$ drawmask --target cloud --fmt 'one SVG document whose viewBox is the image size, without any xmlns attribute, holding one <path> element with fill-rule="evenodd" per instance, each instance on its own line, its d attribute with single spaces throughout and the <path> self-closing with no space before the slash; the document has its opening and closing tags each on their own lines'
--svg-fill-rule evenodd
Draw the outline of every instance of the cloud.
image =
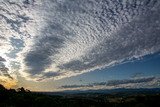
<svg viewBox="0 0 160 107">
<path fill-rule="evenodd" d="M 0 76 L 2 76 L 12 79 L 14 78 L 9 74 L 8 70 L 9 72 L 9 70 L 4 63 L 6 62 L 6 59 L 5 59 L 1 57 L 0 58 Z"/>
<path fill-rule="evenodd" d="M 25 0 L 0 0 L 0 45 L 1 52 L 0 53 L 0 62 L 1 72 L 0 76 L 3 76 L 4 78 L 8 78 L 9 76 L 10 80 L 12 76 L 10 75 L 17 75 L 20 67 L 21 67 L 21 61 L 23 57 L 22 56 L 20 53 L 24 50 L 27 50 L 31 44 L 33 39 L 38 33 L 37 33 L 40 28 L 38 24 L 40 24 L 39 22 L 41 21 L 41 25 L 42 23 L 43 24 L 41 19 L 35 20 L 33 19 L 37 19 L 39 13 L 35 10 L 38 9 L 34 3 L 34 0 L 27 0 L 29 4 L 27 4 L 23 1 Z M 16 78 L 17 77 L 13 78 L 16 79 Z M 34 10 L 32 9 L 35 8 Z"/>
<path fill-rule="evenodd" d="M 1 76 L 0 74 L 0 84 L 1 84 L 7 88 L 12 88 L 17 86 L 17 80 L 5 77 L 6 76 Z"/>
<path fill-rule="evenodd" d="M 136 72 L 132 74 L 131 77 L 132 78 L 137 78 L 143 76 L 141 75 L 145 75 L 141 72 Z"/>
<path fill-rule="evenodd" d="M 160 17 L 159 13 L 160 9 L 157 7 L 158 1 L 155 2 L 151 1 L 147 3 L 143 2 L 131 2 L 131 5 L 127 2 L 118 3 L 120 2 L 94 1 L 90 2 L 82 0 L 74 1 L 66 1 L 62 2 L 58 1 L 53 2 L 51 6 L 55 11 L 51 13 L 47 21 L 47 25 L 41 33 L 40 37 L 35 42 L 31 51 L 28 52 L 25 58 L 26 68 L 30 68 L 26 71 L 33 76 L 43 74 L 43 72 L 61 72 L 61 75 L 53 75 L 53 79 L 58 76 L 67 77 L 79 74 L 93 70 L 99 69 L 123 62 L 125 60 L 129 60 L 133 58 L 138 58 L 148 54 L 154 53 L 160 51 L 159 47 L 160 43 L 158 40 L 160 39 L 158 35 L 159 33 L 159 21 Z M 126 8 L 121 9 L 122 5 Z M 156 8 L 152 11 L 151 8 Z M 50 78 L 51 76 L 47 77 Z"/>
<path fill-rule="evenodd" d="M 11 88 L 15 86 L 16 86 L 17 82 L 16 78 L 12 77 L 14 76 L 9 73 L 9 69 L 7 68 L 5 64 L 6 60 L 6 59 L 0 56 L 0 84 L 2 84 L 7 88 Z"/>
<path fill-rule="evenodd" d="M 103 82 L 93 83 L 85 85 L 65 85 L 60 87 L 60 88 L 67 89 L 85 89 L 83 90 L 88 89 L 108 89 L 123 88 L 148 88 L 159 87 L 160 79 L 160 78 L 156 77 L 141 77 L 132 79 L 116 80 L 111 80 L 107 82 Z"/>
<path fill-rule="evenodd" d="M 133 79 L 119 80 L 114 80 L 108 81 L 106 85 L 108 86 L 112 86 L 124 84 L 127 84 L 132 83 L 130 84 L 138 83 L 149 82 L 154 80 L 156 78 L 154 77 L 150 77 L 146 78 L 141 78 Z"/>
<path fill-rule="evenodd" d="M 6 60 L 2 57 L 0 55 L 0 62 L 5 62 Z"/>
<path fill-rule="evenodd" d="M 43 1 L 27 0 L 13 0 L 9 1 L 3 0 L 1 6 L 2 8 L 0 16 L 2 25 L 0 35 L 0 37 L 5 39 L 0 39 L 0 42 L 3 46 L 3 54 L 0 56 L 7 56 L 11 63 L 13 61 L 19 62 L 19 73 L 27 79 L 38 80 L 43 80 L 51 78 L 55 79 L 59 79 L 78 75 L 87 72 L 112 66 L 136 58 L 142 57 L 149 54 L 160 52 L 160 14 L 159 16 L 160 8 L 160 3 L 158 0 L 142 1 L 134 0 L 129 2 L 127 1 L 108 1 L 100 0 L 98 1 L 94 0 L 90 1 L 86 0 L 47 0 Z M 18 41 L 19 45 L 18 45 L 13 41 Z"/>
<path fill-rule="evenodd" d="M 93 85 L 66 85 L 59 87 L 62 88 L 66 89 L 69 88 L 67 89 L 72 88 L 81 88 L 85 87 L 83 88 L 88 87 L 93 87 Z"/>
</svg>

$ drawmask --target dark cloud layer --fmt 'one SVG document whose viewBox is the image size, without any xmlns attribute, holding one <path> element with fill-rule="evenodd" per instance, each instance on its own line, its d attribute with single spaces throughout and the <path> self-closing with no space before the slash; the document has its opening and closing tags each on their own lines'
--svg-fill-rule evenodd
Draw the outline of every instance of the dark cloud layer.
<svg viewBox="0 0 160 107">
<path fill-rule="evenodd" d="M 50 56 L 54 55 L 58 53 L 58 49 L 61 48 L 64 40 L 62 35 L 63 31 L 65 34 L 65 31 L 61 28 L 60 28 L 61 26 L 54 23 L 53 22 L 53 26 L 52 23 L 49 24 L 52 24 L 47 27 L 49 28 L 46 28 L 42 34 L 43 36 L 35 42 L 35 47 L 33 47 L 33 49 L 26 55 L 25 60 L 27 66 L 31 68 L 31 70 L 29 72 L 34 75 L 35 74 L 39 74 L 43 71 L 48 67 L 49 67 L 52 62 L 52 59 L 50 59 Z M 53 34 L 52 36 L 52 32 L 58 32 L 57 34 Z M 67 36 L 66 34 L 65 36 Z M 50 74 L 52 74 L 51 72 Z"/>
<path fill-rule="evenodd" d="M 143 83 L 148 82 L 149 82 L 155 79 L 155 77 L 151 77 L 147 78 L 143 78 L 133 79 L 127 80 L 129 79 L 123 80 L 114 80 L 108 81 L 106 85 L 109 86 L 113 86 L 118 85 L 132 83 L 130 84 L 136 83 L 140 83 L 145 82 Z"/>
<path fill-rule="evenodd" d="M 104 88 L 108 88 L 112 87 L 113 88 L 118 88 L 116 87 L 121 88 L 128 88 L 129 85 L 129 88 L 133 88 L 140 87 L 139 85 L 143 86 L 142 87 L 144 86 L 149 88 L 150 87 L 154 85 L 155 86 L 159 86 L 160 79 L 155 77 L 139 77 L 141 78 L 132 79 L 116 80 L 111 80 L 107 82 L 101 82 L 95 83 L 84 85 L 65 85 L 60 87 L 60 88 L 69 89 L 84 88 L 84 89 L 87 88 L 91 88 L 98 87 L 98 89 Z"/>
</svg>

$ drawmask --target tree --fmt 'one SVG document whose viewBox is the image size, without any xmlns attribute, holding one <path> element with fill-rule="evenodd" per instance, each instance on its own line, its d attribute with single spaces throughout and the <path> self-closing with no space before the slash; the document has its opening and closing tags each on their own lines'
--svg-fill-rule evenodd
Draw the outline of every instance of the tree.
<svg viewBox="0 0 160 107">
<path fill-rule="evenodd" d="M 7 89 L 2 85 L 0 83 L 0 91 L 5 91 Z"/>
<path fill-rule="evenodd" d="M 20 88 L 18 88 L 17 91 L 20 92 L 26 92 L 26 90 L 22 87 Z"/>
</svg>

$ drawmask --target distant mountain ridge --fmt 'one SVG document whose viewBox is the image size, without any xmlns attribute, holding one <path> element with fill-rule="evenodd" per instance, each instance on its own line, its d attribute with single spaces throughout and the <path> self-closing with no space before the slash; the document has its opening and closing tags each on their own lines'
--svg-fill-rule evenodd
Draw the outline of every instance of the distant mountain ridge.
<svg viewBox="0 0 160 107">
<path fill-rule="evenodd" d="M 119 88 L 117 89 L 109 89 L 93 90 L 67 90 L 59 92 L 37 92 L 40 93 L 51 95 L 61 95 L 74 94 L 72 95 L 77 94 L 87 94 L 85 93 L 90 94 L 118 94 L 116 95 L 121 94 L 123 95 L 124 94 L 128 95 L 127 94 L 131 95 L 134 94 L 159 94 L 160 92 L 160 88 L 145 88 L 133 89 Z"/>
</svg>

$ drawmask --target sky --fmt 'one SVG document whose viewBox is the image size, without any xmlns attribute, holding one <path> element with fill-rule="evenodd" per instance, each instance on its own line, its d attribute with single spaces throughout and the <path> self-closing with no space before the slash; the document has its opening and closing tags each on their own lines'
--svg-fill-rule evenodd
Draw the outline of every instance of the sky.
<svg viewBox="0 0 160 107">
<path fill-rule="evenodd" d="M 0 84 L 3 84 L 5 87 L 10 88 L 24 87 L 34 91 L 52 91 L 75 90 L 85 90 L 92 89 L 96 90 L 101 89 L 130 88 L 159 88 L 160 84 L 160 6 L 160 0 L 0 0 Z"/>
</svg>

